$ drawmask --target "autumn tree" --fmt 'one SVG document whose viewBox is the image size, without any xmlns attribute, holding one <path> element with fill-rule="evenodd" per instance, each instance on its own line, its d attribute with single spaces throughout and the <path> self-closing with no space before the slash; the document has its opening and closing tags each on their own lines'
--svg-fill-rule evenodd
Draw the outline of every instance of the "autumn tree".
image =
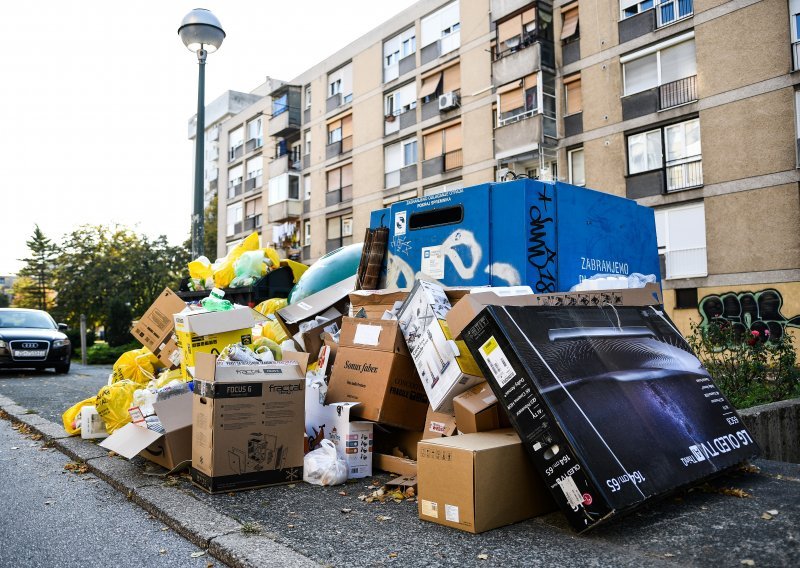
<svg viewBox="0 0 800 568">
<path fill-rule="evenodd" d="M 58 256 L 59 251 L 57 245 L 47 238 L 37 224 L 32 237 L 26 243 L 29 250 L 29 257 L 19 260 L 25 264 L 18 274 L 18 281 L 23 281 L 17 288 L 20 295 L 20 301 L 28 307 L 44 310 L 48 310 L 51 306 L 54 293 L 53 279 L 54 263 Z M 16 301 L 14 305 L 19 305 Z"/>
</svg>

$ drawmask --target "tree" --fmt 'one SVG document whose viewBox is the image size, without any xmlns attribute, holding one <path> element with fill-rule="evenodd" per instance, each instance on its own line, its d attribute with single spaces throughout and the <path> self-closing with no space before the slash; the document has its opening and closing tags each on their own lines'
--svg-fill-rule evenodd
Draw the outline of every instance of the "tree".
<svg viewBox="0 0 800 568">
<path fill-rule="evenodd" d="M 10 303 L 9 297 L 4 292 L 0 292 L 0 308 L 2 308 L 9 307 Z"/>
<path fill-rule="evenodd" d="M 42 232 L 37 224 L 31 239 L 26 242 L 30 252 L 29 257 L 19 260 L 25 263 L 18 275 L 20 280 L 26 279 L 19 289 L 25 298 L 24 302 L 34 308 L 46 310 L 53 304 L 50 298 L 54 297 L 53 274 L 54 262 L 58 255 L 58 247 Z"/>
</svg>

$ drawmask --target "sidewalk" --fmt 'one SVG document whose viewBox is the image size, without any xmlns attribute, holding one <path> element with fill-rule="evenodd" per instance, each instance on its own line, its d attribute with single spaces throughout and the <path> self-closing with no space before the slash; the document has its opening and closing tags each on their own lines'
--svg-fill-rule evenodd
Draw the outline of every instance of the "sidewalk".
<svg viewBox="0 0 800 568">
<path fill-rule="evenodd" d="M 209 550 L 210 554 L 233 566 L 299 566 L 308 565 L 357 566 L 395 564 L 406 566 L 493 566 L 526 565 L 573 566 L 711 565 L 740 566 L 749 559 L 757 566 L 800 566 L 800 465 L 757 460 L 758 471 L 735 471 L 702 488 L 682 493 L 582 536 L 574 535 L 559 512 L 476 536 L 418 520 L 416 502 L 363 503 L 357 496 L 368 493 L 369 479 L 326 489 L 304 483 L 212 496 L 192 486 L 185 474 L 162 478 L 151 474 L 153 467 L 140 458 L 129 462 L 88 441 L 67 437 L 57 419 L 63 409 L 96 391 L 86 390 L 91 383 L 104 384 L 107 370 L 77 366 L 71 377 L 22 379 L 0 374 L 0 406 L 12 419 L 24 422 L 47 438 L 64 453 L 88 463 L 93 472 L 194 543 Z M 749 497 L 735 497 L 727 489 L 743 490 Z M 765 512 L 778 511 L 771 519 L 763 518 Z M 382 483 L 390 478 L 384 474 L 375 477 Z M 48 392 L 28 387 L 44 385 Z"/>
</svg>

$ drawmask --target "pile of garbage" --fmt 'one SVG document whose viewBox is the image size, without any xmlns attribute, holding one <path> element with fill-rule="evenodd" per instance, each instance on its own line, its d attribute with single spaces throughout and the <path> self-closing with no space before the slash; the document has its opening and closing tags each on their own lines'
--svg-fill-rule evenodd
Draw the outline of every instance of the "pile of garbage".
<svg viewBox="0 0 800 568">
<path fill-rule="evenodd" d="M 122 355 L 101 392 L 73 406 L 64 415 L 65 430 L 88 438 L 109 436 L 100 444 L 128 458 L 140 455 L 171 470 L 189 465 L 193 482 L 212 494 L 300 481 L 331 486 L 384 471 L 398 476 L 364 500 L 417 499 L 420 519 L 471 532 L 481 532 L 560 508 L 576 531 L 582 532 L 667 493 L 717 473 L 757 454 L 757 446 L 662 308 L 653 212 L 621 198 L 563 184 L 523 180 L 478 186 L 396 204 L 372 214 L 371 229 L 388 233 L 388 256 L 377 266 L 375 249 L 364 249 L 360 267 L 352 264 L 353 248 L 328 255 L 304 275 L 298 269 L 294 296 L 266 299 L 251 308 L 229 300 L 223 287 L 255 278 L 281 263 L 252 236 L 214 266 L 199 259 L 189 265 L 195 287 L 210 288 L 207 298 L 188 302 L 166 289 L 131 330 L 144 348 Z M 364 290 L 359 274 L 381 274 L 379 289 Z M 498 238 L 516 222 L 521 233 L 514 239 Z"/>
</svg>

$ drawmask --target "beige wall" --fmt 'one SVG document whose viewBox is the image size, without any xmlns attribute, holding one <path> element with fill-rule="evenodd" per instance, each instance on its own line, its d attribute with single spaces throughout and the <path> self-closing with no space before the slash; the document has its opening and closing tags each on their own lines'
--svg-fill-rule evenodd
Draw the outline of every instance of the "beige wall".
<svg viewBox="0 0 800 568">
<path fill-rule="evenodd" d="M 618 33 L 619 7 L 616 1 L 595 1 L 588 2 L 584 0 L 579 3 L 579 25 L 581 58 L 585 58 L 598 52 L 618 44 Z M 562 20 L 559 8 L 554 8 L 554 18 L 556 22 L 556 38 L 560 38 Z M 560 39 L 555 40 L 560 43 Z"/>
<path fill-rule="evenodd" d="M 353 161 L 354 183 L 354 198 L 370 195 L 376 193 L 379 195 L 384 185 L 384 163 L 383 146 L 377 146 L 366 151 L 360 152 L 354 155 Z"/>
<path fill-rule="evenodd" d="M 382 85 L 382 42 L 374 44 L 354 57 L 352 62 L 353 84 L 353 95 L 355 100 L 375 89 L 380 89 Z"/>
<path fill-rule="evenodd" d="M 763 0 L 752 5 L 719 18 L 713 19 L 697 27 L 696 36 L 696 49 L 698 73 L 698 89 L 701 97 L 705 97 L 775 77 L 787 73 L 790 65 L 790 50 L 788 6 L 787 0 Z"/>
<path fill-rule="evenodd" d="M 701 142 L 703 158 L 703 176 L 705 185 L 795 169 L 796 165 L 796 145 L 794 117 L 793 89 L 787 88 L 712 108 L 700 112 Z"/>
<path fill-rule="evenodd" d="M 775 270 L 800 267 L 800 195 L 796 184 L 792 184 L 730 194 L 706 199 L 705 206 L 709 274 L 718 274 Z"/>
<path fill-rule="evenodd" d="M 583 128 L 584 132 L 614 124 L 622 121 L 622 115 L 620 97 L 623 91 L 622 87 L 621 66 L 617 58 L 581 70 L 581 84 L 583 111 Z M 562 94 L 559 102 L 563 105 L 564 98 Z"/>
<path fill-rule="evenodd" d="M 584 144 L 584 153 L 586 180 L 586 186 L 598 190 L 615 195 L 624 197 L 626 193 L 625 177 L 625 140 L 623 134 L 615 134 L 601 138 L 588 141 Z M 568 176 L 568 164 L 565 154 L 562 169 L 564 177 Z"/>
<path fill-rule="evenodd" d="M 463 46 L 472 41 L 490 32 L 490 19 L 488 15 L 490 10 L 490 4 L 489 0 L 460 0 L 461 32 L 461 45 Z M 419 34 L 417 44 L 419 47 Z M 444 1 L 442 5 L 447 4 Z"/>
</svg>

